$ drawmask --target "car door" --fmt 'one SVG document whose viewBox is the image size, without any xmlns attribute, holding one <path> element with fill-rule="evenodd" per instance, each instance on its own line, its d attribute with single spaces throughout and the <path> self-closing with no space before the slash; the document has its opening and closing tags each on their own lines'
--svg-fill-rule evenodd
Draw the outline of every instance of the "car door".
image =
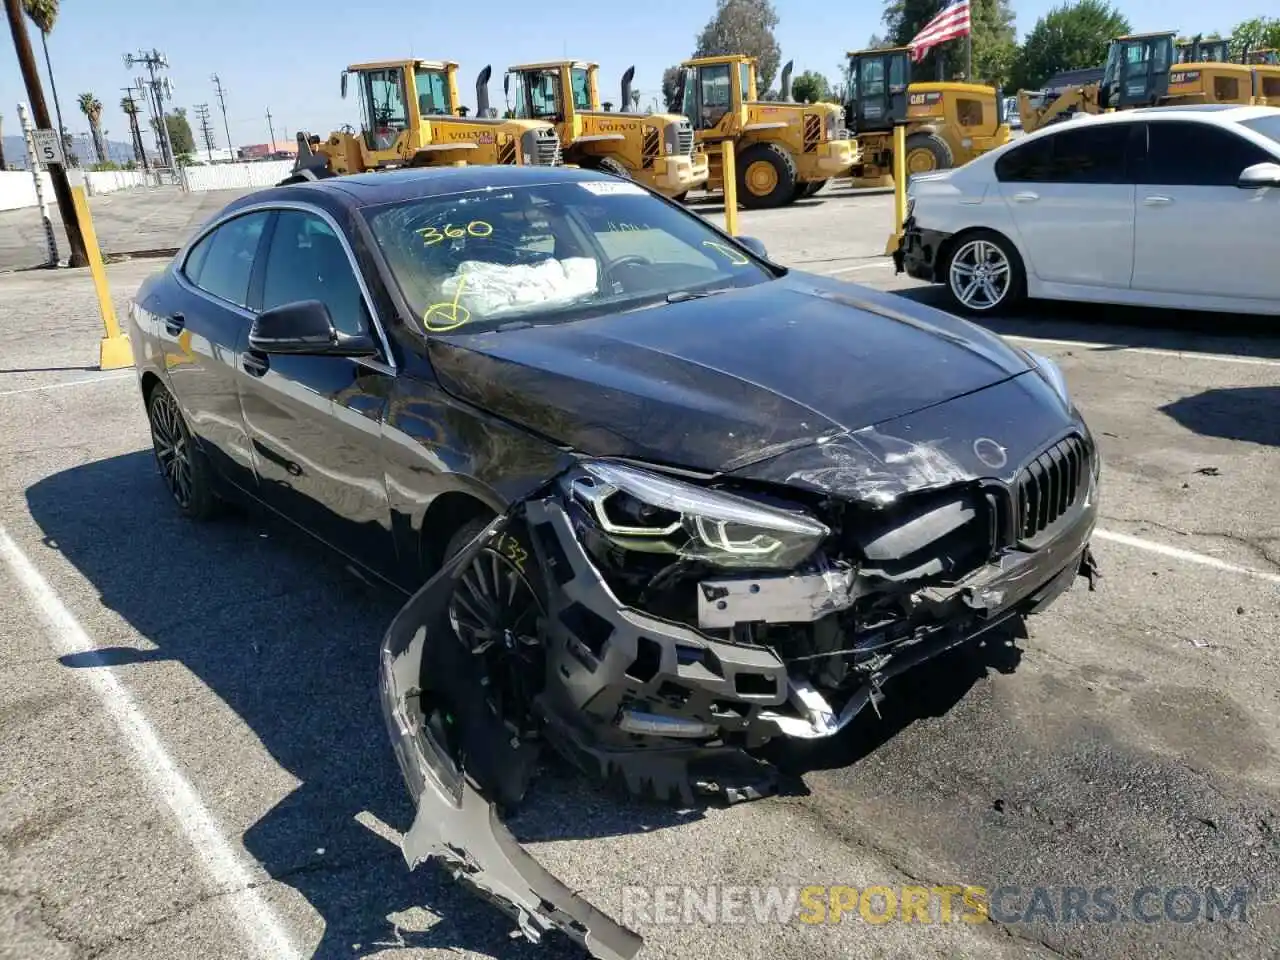
<svg viewBox="0 0 1280 960">
<path fill-rule="evenodd" d="M 1138 124 L 1073 120 L 1063 122 L 1061 129 L 1033 139 L 1003 155 L 994 166 L 1000 193 L 1010 212 L 1029 273 L 1045 282 L 1098 287 L 1128 288 L 1132 275 L 1134 235 L 1134 184 L 1128 146 Z"/>
<path fill-rule="evenodd" d="M 264 244 L 260 274 L 255 276 L 254 303 L 260 311 L 304 299 L 324 302 L 337 329 L 348 333 L 368 332 L 384 346 L 380 360 L 264 353 L 246 349 L 239 363 L 240 402 L 263 500 L 337 549 L 384 574 L 395 569 L 383 459 L 380 449 L 381 430 L 395 376 L 386 345 L 345 238 L 334 219 L 316 209 L 283 209 L 278 212 Z"/>
<path fill-rule="evenodd" d="M 169 382 L 191 428 L 214 469 L 241 487 L 254 487 L 253 463 L 241 415 L 235 373 L 253 315 L 247 308 L 251 272 L 270 212 L 259 210 L 233 216 L 213 228 L 191 246 L 182 263 L 174 266 L 174 296 L 164 304 L 157 321 L 157 334 Z"/>
<path fill-rule="evenodd" d="M 1280 255 L 1275 238 L 1280 227 L 1280 189 L 1246 189 L 1236 186 L 1242 171 L 1249 165 L 1279 161 L 1261 147 L 1230 129 L 1207 123 L 1164 119 L 1147 123 L 1148 148 L 1137 191 L 1134 288 L 1149 291 L 1240 298 L 1276 298 L 1280 293 L 1276 278 Z"/>
</svg>

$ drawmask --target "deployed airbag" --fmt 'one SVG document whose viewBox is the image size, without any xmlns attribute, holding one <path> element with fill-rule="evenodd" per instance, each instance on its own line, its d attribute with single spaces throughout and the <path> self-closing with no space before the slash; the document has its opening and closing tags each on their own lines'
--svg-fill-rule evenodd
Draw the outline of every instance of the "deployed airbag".
<svg viewBox="0 0 1280 960">
<path fill-rule="evenodd" d="M 444 297 L 465 307 L 474 314 L 488 317 L 533 306 L 554 307 L 567 305 L 595 293 L 598 282 L 597 262 L 591 258 L 574 257 L 561 260 L 550 258 L 535 264 L 507 265 L 469 259 L 459 264 L 454 274 L 440 285 Z"/>
</svg>

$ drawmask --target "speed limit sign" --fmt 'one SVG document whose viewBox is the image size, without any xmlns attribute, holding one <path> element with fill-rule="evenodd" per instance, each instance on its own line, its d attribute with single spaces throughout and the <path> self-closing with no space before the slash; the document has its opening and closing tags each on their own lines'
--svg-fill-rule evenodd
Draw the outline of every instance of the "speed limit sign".
<svg viewBox="0 0 1280 960">
<path fill-rule="evenodd" d="M 62 145 L 56 131 L 49 129 L 37 129 L 32 132 L 37 158 L 42 165 L 61 164 L 65 163 Z"/>
</svg>

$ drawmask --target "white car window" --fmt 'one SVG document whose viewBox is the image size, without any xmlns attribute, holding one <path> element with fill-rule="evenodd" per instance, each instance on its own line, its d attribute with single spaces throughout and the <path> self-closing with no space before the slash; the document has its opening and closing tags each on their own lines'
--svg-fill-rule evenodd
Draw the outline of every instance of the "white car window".
<svg viewBox="0 0 1280 960">
<path fill-rule="evenodd" d="M 1138 124 L 1094 124 L 1084 121 L 1081 126 L 1072 126 L 1073 121 L 1065 121 L 1063 130 L 1036 138 L 1002 155 L 995 164 L 996 177 L 1003 182 L 1118 184 L 1134 182 L 1128 172 L 1127 157 L 1128 145 Z"/>
<path fill-rule="evenodd" d="M 1148 123 L 1148 156 L 1139 182 L 1154 185 L 1235 186 L 1242 171 L 1253 164 L 1276 161 L 1260 147 L 1231 131 L 1221 127 L 1187 121 L 1164 121 Z"/>
</svg>

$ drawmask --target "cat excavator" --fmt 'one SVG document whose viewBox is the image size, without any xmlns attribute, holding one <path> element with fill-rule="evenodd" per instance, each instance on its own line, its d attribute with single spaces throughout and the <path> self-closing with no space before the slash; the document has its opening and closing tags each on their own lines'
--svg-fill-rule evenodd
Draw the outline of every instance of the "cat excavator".
<svg viewBox="0 0 1280 960">
<path fill-rule="evenodd" d="M 302 132 L 297 133 L 298 153 L 294 169 L 282 184 L 339 175 L 407 167 L 506 164 L 555 165 L 562 162 L 560 142 L 554 126 L 545 120 L 495 118 L 487 102 L 487 87 L 492 68 L 484 67 L 477 81 L 477 116 L 468 116 L 458 97 L 458 63 L 445 60 L 404 59 L 361 63 L 348 66 L 341 76 L 341 94 L 346 98 L 352 79 L 356 85 L 362 122 L 358 132 L 348 125 L 324 139 Z"/>
</svg>

